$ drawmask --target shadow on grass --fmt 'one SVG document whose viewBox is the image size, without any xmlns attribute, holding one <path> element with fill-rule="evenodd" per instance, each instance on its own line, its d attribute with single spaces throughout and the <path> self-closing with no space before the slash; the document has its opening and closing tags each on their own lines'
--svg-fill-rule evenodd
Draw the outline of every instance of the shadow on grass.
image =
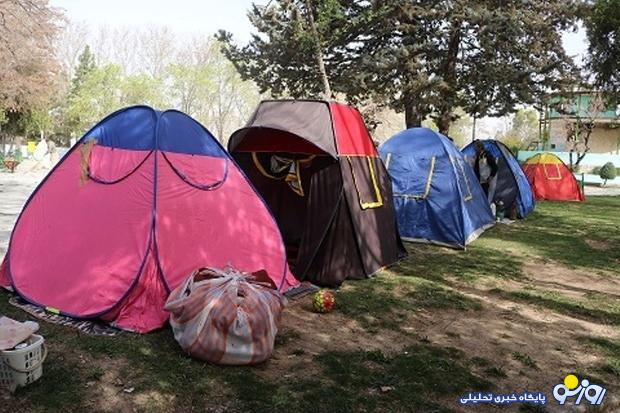
<svg viewBox="0 0 620 413">
<path fill-rule="evenodd" d="M 44 374 L 40 380 L 25 388 L 18 388 L 15 394 L 16 398 L 25 398 L 28 404 L 39 407 L 44 407 L 45 410 L 54 412 L 63 410 L 67 407 L 71 407 L 75 408 L 83 405 L 86 396 L 83 390 L 84 382 L 80 379 L 81 372 L 79 364 L 76 360 L 69 360 L 61 354 L 56 354 L 51 351 L 44 364 L 43 369 Z"/>
<path fill-rule="evenodd" d="M 388 356 L 380 352 L 337 352 L 327 353 L 317 356 L 317 360 L 323 367 L 326 377 L 334 383 L 311 395 L 314 400 L 321 399 L 325 403 L 319 411 L 329 410 L 334 394 L 340 393 L 340 400 L 335 411 L 401 411 L 405 406 L 412 411 L 451 411 L 437 404 L 435 399 L 453 394 L 455 405 L 457 395 L 473 389 L 487 390 L 492 387 L 489 382 L 473 374 L 467 366 L 462 353 L 456 349 L 438 347 L 427 343 L 421 343 L 409 347 L 399 354 L 392 356 Z M 381 393 L 381 387 L 389 389 L 386 393 Z"/>
<path fill-rule="evenodd" d="M 350 283 L 337 292 L 337 299 L 339 312 L 358 321 L 364 328 L 371 332 L 377 332 L 381 329 L 399 330 L 404 322 L 410 314 L 420 310 L 445 309 L 478 310 L 482 307 L 479 302 L 464 295 L 452 289 L 447 288 L 436 282 L 416 277 L 406 277 L 392 276 L 386 273 L 377 278 Z"/>
<path fill-rule="evenodd" d="M 406 411 L 450 412 L 450 405 L 443 406 L 436 402 L 438 398 L 454 398 L 455 409 L 458 395 L 467 391 L 488 389 L 491 385 L 476 374 L 474 364 L 468 361 L 461 352 L 417 340 L 398 354 L 386 354 L 376 351 L 343 351 L 322 353 L 314 357 L 313 375 L 309 377 L 306 362 L 296 368 L 266 378 L 259 372 L 271 370 L 269 362 L 255 367 L 234 367 L 216 366 L 191 359 L 182 352 L 168 328 L 145 335 L 123 333 L 115 337 L 89 337 L 65 327 L 43 323 L 40 329 L 50 345 L 50 355 L 45 367 L 45 374 L 38 383 L 18 391 L 16 398 L 19 403 L 40 412 L 81 411 L 86 407 L 97 412 L 97 383 L 111 372 L 124 383 L 115 390 L 138 411 L 175 411 L 290 412 Z M 174 405 L 157 403 L 136 405 L 137 396 L 148 397 L 152 394 L 160 395 L 163 400 L 173 400 Z M 23 320 L 24 314 L 6 304 L 7 294 L 0 293 L 0 311 Z M 123 396 L 122 387 L 136 387 L 133 394 Z M 428 281 L 420 280 L 423 292 Z M 416 299 L 409 297 L 404 301 L 414 303 Z M 81 362 L 81 357 L 89 358 L 87 363 Z M 86 388 L 88 381 L 96 383 Z M 380 391 L 382 386 L 389 388 L 384 392 Z"/>
<path fill-rule="evenodd" d="M 490 383 L 474 374 L 470 369 L 462 353 L 454 349 L 443 348 L 422 342 L 406 348 L 400 354 L 390 355 L 375 351 L 328 352 L 315 357 L 323 372 L 323 378 L 310 378 L 293 383 L 280 383 L 280 389 L 291 396 L 285 400 L 281 399 L 277 411 L 325 412 L 378 411 L 394 411 L 452 412 L 449 405 L 441 405 L 436 401 L 440 398 L 453 397 L 455 407 L 459 395 L 473 389 L 484 391 L 493 387 Z"/>
<path fill-rule="evenodd" d="M 617 381 L 620 376 L 620 342 L 598 337 L 582 337 L 581 341 L 602 351 L 605 356 L 605 362 L 598 366 L 598 369 L 602 372 L 615 376 Z"/>
<path fill-rule="evenodd" d="M 529 303 L 544 307 L 569 316 L 581 316 L 597 322 L 616 325 L 620 325 L 620 305 L 615 299 L 612 301 L 604 301 L 600 299 L 589 299 L 587 298 L 582 301 L 578 301 L 556 292 L 530 289 L 526 289 L 518 291 L 506 291 L 498 289 L 492 289 L 490 292 L 506 298 Z"/>
<path fill-rule="evenodd" d="M 448 276 L 454 276 L 464 281 L 474 281 L 483 277 L 506 279 L 514 279 L 522 276 L 522 267 L 523 263 L 520 258 L 495 249 L 486 247 L 479 240 L 477 244 L 473 245 L 462 251 L 450 251 L 443 248 L 428 245 L 408 244 L 408 248 L 410 255 L 409 259 L 390 270 L 395 273 L 404 277 L 418 277 L 436 281 L 443 281 Z"/>
<path fill-rule="evenodd" d="M 617 229 L 620 225 L 620 216 L 617 212 L 620 205 L 620 198 L 594 198 L 584 204 L 578 203 L 559 203 L 543 202 L 538 204 L 535 212 L 528 217 L 526 221 L 503 227 L 499 230 L 489 231 L 484 235 L 485 240 L 494 240 L 515 243 L 528 254 L 538 256 L 544 259 L 554 260 L 572 268 L 583 268 L 617 272 L 620 259 L 620 233 Z M 598 244 L 595 248 L 591 243 L 592 241 Z"/>
</svg>

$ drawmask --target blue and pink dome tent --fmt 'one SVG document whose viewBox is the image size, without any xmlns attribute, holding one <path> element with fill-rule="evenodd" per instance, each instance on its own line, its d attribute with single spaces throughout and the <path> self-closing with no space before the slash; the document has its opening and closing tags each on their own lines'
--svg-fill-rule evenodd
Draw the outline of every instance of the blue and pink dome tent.
<svg viewBox="0 0 620 413">
<path fill-rule="evenodd" d="M 487 228 L 494 224 L 494 218 L 486 197 L 472 169 L 452 142 L 446 137 L 428 128 L 412 128 L 401 132 L 390 138 L 379 147 L 380 154 L 392 179 L 394 198 L 394 202 L 400 235 L 405 241 L 425 242 L 463 248 L 475 239 Z"/>
<path fill-rule="evenodd" d="M 20 215 L 11 236 L 9 247 L 0 271 L 0 285 L 11 287 L 26 300 L 56 313 L 78 318 L 100 318 L 122 328 L 144 333 L 162 326 L 169 316 L 163 309 L 168 293 L 180 284 L 196 268 L 205 266 L 224 267 L 229 265 L 246 272 L 265 270 L 276 288 L 284 291 L 298 283 L 288 269 L 285 248 L 277 225 L 263 201 L 232 159 L 206 129 L 186 114 L 172 110 L 161 112 L 145 106 L 136 106 L 120 110 L 107 117 L 86 133 L 34 191 Z"/>
</svg>

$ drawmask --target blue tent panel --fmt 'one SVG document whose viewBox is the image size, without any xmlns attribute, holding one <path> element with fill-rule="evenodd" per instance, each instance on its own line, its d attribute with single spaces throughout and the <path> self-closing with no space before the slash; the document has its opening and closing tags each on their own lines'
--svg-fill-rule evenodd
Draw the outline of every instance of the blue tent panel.
<svg viewBox="0 0 620 413">
<path fill-rule="evenodd" d="M 484 229 L 493 224 L 494 218 L 481 188 L 471 168 L 458 150 L 447 137 L 426 128 L 413 128 L 398 133 L 380 146 L 379 151 L 392 179 L 396 212 L 400 234 L 405 240 L 420 241 L 463 247 L 477 237 Z"/>
<path fill-rule="evenodd" d="M 150 151 L 156 149 L 171 152 L 196 155 L 206 155 L 218 157 L 227 157 L 227 154 L 210 132 L 197 122 L 187 115 L 176 110 L 158 111 L 146 106 L 132 106 L 115 112 L 99 123 L 82 138 L 85 141 L 96 139 L 98 145 L 122 149 Z"/>
</svg>

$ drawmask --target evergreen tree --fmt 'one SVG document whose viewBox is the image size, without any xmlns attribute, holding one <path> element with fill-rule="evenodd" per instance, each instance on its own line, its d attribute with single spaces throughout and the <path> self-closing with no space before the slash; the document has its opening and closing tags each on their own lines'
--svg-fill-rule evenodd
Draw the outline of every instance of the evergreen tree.
<svg viewBox="0 0 620 413">
<path fill-rule="evenodd" d="M 455 109 L 459 107 L 472 116 L 500 116 L 513 111 L 516 104 L 537 102 L 544 91 L 559 88 L 561 81 L 572 70 L 571 61 L 562 48 L 561 32 L 573 24 L 582 1 L 570 0 L 530 1 L 526 3 L 517 0 L 497 1 L 463 1 L 398 0 L 367 2 L 355 2 L 340 0 L 316 0 L 311 4 L 297 0 L 276 0 L 267 7 L 254 6 L 248 16 L 258 32 L 244 48 L 233 44 L 230 34 L 220 32 L 220 39 L 227 44 L 226 53 L 244 77 L 255 80 L 263 91 L 269 90 L 276 96 L 286 94 L 296 97 L 318 96 L 322 89 L 320 74 L 314 51 L 315 39 L 304 15 L 311 13 L 315 18 L 325 69 L 334 92 L 343 94 L 352 102 L 370 99 L 384 103 L 405 114 L 407 127 L 418 126 L 428 115 L 432 116 L 441 132 L 446 133 L 452 122 L 459 117 Z"/>
<path fill-rule="evenodd" d="M 87 44 L 84 49 L 78 58 L 78 62 L 77 66 L 75 70 L 75 74 L 72 80 L 70 95 L 75 95 L 79 90 L 82 86 L 85 80 L 96 68 L 95 56 L 91 51 L 89 46 Z"/>
<path fill-rule="evenodd" d="M 319 97 L 328 93 L 333 86 L 332 81 L 337 80 L 331 73 L 338 64 L 338 59 L 348 54 L 341 48 L 346 47 L 348 31 L 352 25 L 350 19 L 355 17 L 350 13 L 351 9 L 360 9 L 355 5 L 347 5 L 338 0 L 280 0 L 267 7 L 254 4 L 248 14 L 250 21 L 260 34 L 252 36 L 250 43 L 243 47 L 236 46 L 232 41 L 232 34 L 220 30 L 218 37 L 224 44 L 223 51 L 236 67 L 244 80 L 251 79 L 255 81 L 262 92 L 270 91 L 273 96 L 312 97 Z"/>
<path fill-rule="evenodd" d="M 588 68 L 594 73 L 597 86 L 607 91 L 613 98 L 615 93 L 615 99 L 620 99 L 620 0 L 597 0 L 594 5 L 588 17 L 585 21 L 589 43 L 589 55 L 587 59 Z"/>
</svg>

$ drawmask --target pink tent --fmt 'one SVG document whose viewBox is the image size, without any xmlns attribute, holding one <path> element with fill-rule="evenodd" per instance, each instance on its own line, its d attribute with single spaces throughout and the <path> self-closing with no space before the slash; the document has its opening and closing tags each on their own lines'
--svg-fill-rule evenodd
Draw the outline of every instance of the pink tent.
<svg viewBox="0 0 620 413">
<path fill-rule="evenodd" d="M 163 306 L 169 292 L 180 284 L 195 268 L 206 266 L 222 267 L 230 265 L 242 271 L 266 270 L 276 287 L 283 291 L 298 284 L 288 269 L 284 245 L 276 223 L 262 200 L 235 163 L 207 130 L 192 118 L 178 111 L 159 112 L 143 105 L 116 111 L 94 127 L 75 145 L 32 194 L 16 223 L 0 273 L 0 285 L 10 286 L 26 300 L 54 312 L 78 318 L 101 318 L 120 328 L 146 333 L 162 326 L 168 318 Z"/>
</svg>

